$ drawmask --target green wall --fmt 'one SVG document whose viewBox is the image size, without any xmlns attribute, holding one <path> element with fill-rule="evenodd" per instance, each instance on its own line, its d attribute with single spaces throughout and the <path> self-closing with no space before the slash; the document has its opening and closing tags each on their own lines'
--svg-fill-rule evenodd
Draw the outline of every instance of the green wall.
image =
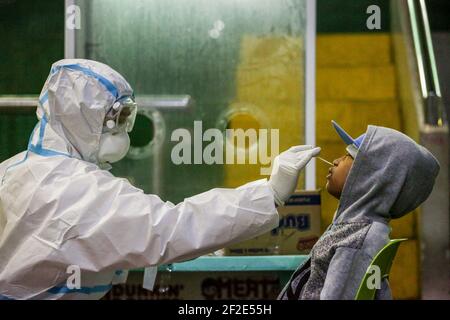
<svg viewBox="0 0 450 320">
<path fill-rule="evenodd" d="M 39 94 L 50 69 L 51 63 L 62 58 L 64 54 L 64 1 L 58 0 L 43 1 L 21 0 L 0 0 L 0 95 L 29 94 Z M 25 149 L 31 132 L 37 121 L 34 111 L 28 112 L 9 112 L 1 111 L 0 116 L 0 162 Z"/>
<path fill-rule="evenodd" d="M 390 29 L 390 10 L 389 0 L 317 0 L 317 32 L 322 33 L 365 32 L 388 32 Z M 370 5 L 379 5 L 381 12 L 381 30 L 368 30 L 366 26 L 366 22 L 369 15 L 365 12 Z"/>
<path fill-rule="evenodd" d="M 0 37 L 1 41 L 0 58 L 0 94 L 38 94 L 49 72 L 51 63 L 64 57 L 64 1 L 58 0 L 41 1 L 25 0 L 0 0 Z"/>
</svg>

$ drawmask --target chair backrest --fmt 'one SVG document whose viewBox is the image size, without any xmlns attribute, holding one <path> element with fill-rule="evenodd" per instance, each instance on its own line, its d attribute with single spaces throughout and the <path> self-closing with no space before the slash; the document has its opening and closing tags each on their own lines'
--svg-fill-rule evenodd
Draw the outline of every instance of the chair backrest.
<svg viewBox="0 0 450 320">
<path fill-rule="evenodd" d="M 360 286 L 354 300 L 373 300 L 375 297 L 377 286 L 372 283 L 369 283 L 370 280 L 378 280 L 379 285 L 385 279 L 389 277 L 390 270 L 397 252 L 399 246 L 401 242 L 408 240 L 406 239 L 395 239 L 388 242 L 377 254 L 372 261 L 365 274 L 360 284 Z M 374 279 L 374 277 L 379 277 L 379 279 Z"/>
</svg>

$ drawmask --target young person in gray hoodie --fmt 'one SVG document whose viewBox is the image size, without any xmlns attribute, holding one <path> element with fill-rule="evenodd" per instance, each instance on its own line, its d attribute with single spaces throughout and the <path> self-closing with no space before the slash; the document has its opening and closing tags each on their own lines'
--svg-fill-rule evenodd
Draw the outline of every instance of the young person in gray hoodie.
<svg viewBox="0 0 450 320">
<path fill-rule="evenodd" d="M 350 136 L 336 123 L 332 121 L 334 127 L 347 146 L 347 155 L 333 161 L 333 167 L 329 169 L 326 188 L 329 193 L 341 201 L 334 215 L 333 221 L 312 249 L 309 259 L 296 270 L 278 298 L 282 300 L 293 299 L 354 299 L 362 279 L 373 258 L 389 240 L 390 228 L 388 224 L 391 219 L 399 218 L 412 211 L 425 201 L 431 192 L 439 169 L 439 163 L 430 152 L 407 136 L 393 129 L 369 125 L 366 133 L 355 139 Z M 377 299 L 392 299 L 388 281 L 384 279 L 376 295 Z"/>
</svg>

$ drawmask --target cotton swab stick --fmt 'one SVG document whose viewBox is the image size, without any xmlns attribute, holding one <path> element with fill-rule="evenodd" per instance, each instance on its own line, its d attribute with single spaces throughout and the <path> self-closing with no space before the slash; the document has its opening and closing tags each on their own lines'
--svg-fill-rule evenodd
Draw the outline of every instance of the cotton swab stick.
<svg viewBox="0 0 450 320">
<path fill-rule="evenodd" d="M 330 162 L 322 158 L 317 156 L 317 158 L 329 165 L 332 166 L 334 165 Z"/>
</svg>

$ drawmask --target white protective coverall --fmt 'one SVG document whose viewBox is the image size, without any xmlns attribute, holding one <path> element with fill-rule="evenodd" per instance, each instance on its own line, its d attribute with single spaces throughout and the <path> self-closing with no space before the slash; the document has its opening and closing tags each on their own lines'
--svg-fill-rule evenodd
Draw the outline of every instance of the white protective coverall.
<svg viewBox="0 0 450 320">
<path fill-rule="evenodd" d="M 118 178 L 99 167 L 97 156 L 105 114 L 117 99 L 133 94 L 131 87 L 121 75 L 106 65 L 94 61 L 75 59 L 58 61 L 54 64 L 41 92 L 37 112 L 39 121 L 31 135 L 27 150 L 0 164 L 0 299 L 98 299 L 106 294 L 122 270 L 188 260 L 240 241 L 260 235 L 278 226 L 278 216 L 274 203 L 274 196 L 266 180 L 259 180 L 235 189 L 217 188 L 186 199 L 177 205 L 162 201 L 157 195 L 150 195 L 131 185 L 126 179 Z M 72 288 L 67 285 L 68 269 L 72 264 L 81 268 L 81 288 Z"/>
</svg>

